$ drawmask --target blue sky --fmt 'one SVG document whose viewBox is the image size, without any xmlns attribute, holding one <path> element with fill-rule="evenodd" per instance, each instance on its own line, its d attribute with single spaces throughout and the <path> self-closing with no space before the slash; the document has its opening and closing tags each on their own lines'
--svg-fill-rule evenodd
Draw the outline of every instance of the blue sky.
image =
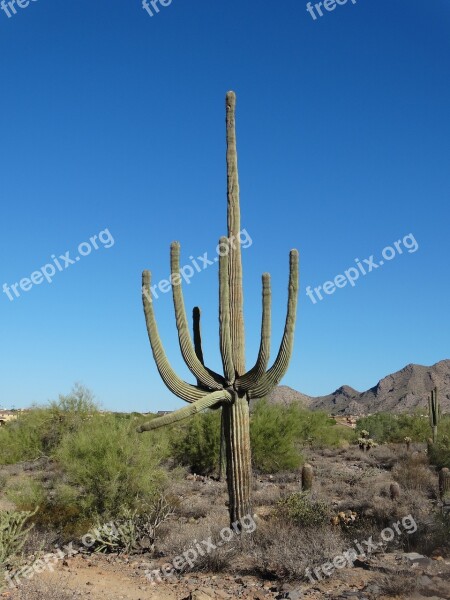
<svg viewBox="0 0 450 600">
<path fill-rule="evenodd" d="M 311 395 L 327 394 L 344 383 L 363 390 L 410 362 L 430 365 L 449 356 L 449 259 L 450 45 L 450 4 L 445 0 L 360 0 L 340 6 L 313 21 L 303 0 L 276 2 L 176 0 L 150 18 L 138 0 L 76 0 L 37 0 L 10 17 L 0 11 L 0 111 L 1 133 L 0 223 L 1 285 L 17 283 L 67 251 L 75 257 L 78 245 L 107 229 L 113 241 L 59 272 L 11 300 L 0 292 L 1 357 L 0 405 L 22 407 L 56 397 L 78 380 L 90 387 L 104 407 L 123 411 L 172 409 L 183 404 L 165 389 L 154 366 L 144 324 L 140 294 L 140 271 L 150 267 L 156 282 L 167 276 L 170 241 L 179 239 L 186 265 L 190 256 L 211 255 L 226 226 L 224 95 L 231 88 L 238 94 L 238 144 L 243 225 L 253 242 L 243 251 L 248 365 L 254 361 L 259 341 L 261 272 L 270 271 L 273 279 L 273 348 L 276 353 L 285 315 L 289 248 L 298 247 L 301 255 L 301 287 L 295 353 L 284 383 Z M 202 307 L 205 353 L 211 366 L 219 368 L 217 313 L 217 268 L 212 266 L 197 274 L 184 291 L 189 312 L 196 303 Z M 373 255 L 379 263 L 382 249 L 412 233 L 418 245 L 416 252 L 404 251 L 377 269 L 314 303 L 306 295 L 306 286 L 319 286 Z M 160 331 L 174 367 L 188 379 L 180 359 L 170 294 L 162 294 L 155 304 Z"/>
</svg>

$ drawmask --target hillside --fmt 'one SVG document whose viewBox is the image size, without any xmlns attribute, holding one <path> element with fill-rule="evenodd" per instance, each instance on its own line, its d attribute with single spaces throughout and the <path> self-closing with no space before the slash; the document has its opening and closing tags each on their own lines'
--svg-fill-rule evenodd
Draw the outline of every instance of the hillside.
<svg viewBox="0 0 450 600">
<path fill-rule="evenodd" d="M 369 414 L 386 411 L 391 412 L 409 412 L 421 407 L 427 409 L 427 397 L 431 389 L 438 388 L 443 412 L 450 412 L 450 359 L 441 361 L 430 367 L 421 365 L 409 364 L 402 369 L 381 379 L 375 386 L 364 392 L 360 392 L 347 385 L 342 386 L 329 395 L 317 397 L 311 397 L 286 386 L 280 386 L 273 391 L 269 398 L 269 402 L 285 404 L 295 401 L 299 401 L 305 406 L 318 410 L 323 410 L 332 414 Z"/>
</svg>

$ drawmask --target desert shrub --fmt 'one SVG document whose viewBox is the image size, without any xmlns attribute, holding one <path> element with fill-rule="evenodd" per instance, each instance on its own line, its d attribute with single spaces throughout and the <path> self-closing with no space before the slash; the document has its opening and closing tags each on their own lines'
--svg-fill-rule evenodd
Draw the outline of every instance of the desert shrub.
<svg viewBox="0 0 450 600">
<path fill-rule="evenodd" d="M 211 507 L 211 501 L 208 497 L 202 496 L 194 496 L 190 495 L 189 497 L 182 500 L 178 504 L 175 511 L 178 516 L 188 519 L 198 519 L 206 517 Z"/>
<path fill-rule="evenodd" d="M 96 414 L 79 429 L 65 436 L 55 454 L 57 460 L 70 487 L 66 487 L 57 494 L 56 501 L 63 499 L 65 504 L 70 503 L 74 498 L 84 514 L 116 515 L 123 507 L 139 508 L 140 503 L 155 497 L 159 492 L 164 480 L 164 474 L 158 466 L 161 457 L 151 445 L 150 437 L 136 433 L 134 424 L 125 420 L 117 419 L 112 415 L 104 415 Z M 71 497 L 70 488 L 74 488 L 78 492 Z"/>
<path fill-rule="evenodd" d="M 46 493 L 40 482 L 28 477 L 26 478 L 20 479 L 12 483 L 7 490 L 6 497 L 18 507 L 21 511 L 34 511 L 39 506 L 45 503 Z"/>
<path fill-rule="evenodd" d="M 169 499 L 162 495 L 154 502 L 148 505 L 145 509 L 141 507 L 141 512 L 124 507 L 112 522 L 104 523 L 97 517 L 95 525 L 83 538 L 85 545 L 95 552 L 107 553 L 111 552 L 116 553 L 124 552 L 128 554 L 132 552 L 139 552 L 152 549 L 154 545 L 158 528 L 173 514 L 173 507 Z"/>
<path fill-rule="evenodd" d="M 228 518 L 224 507 L 221 513 L 217 509 L 213 509 L 206 518 L 194 523 L 190 522 L 185 524 L 175 523 L 170 523 L 164 528 L 161 536 L 156 545 L 156 551 L 158 555 L 167 556 L 171 561 L 175 556 L 180 556 L 186 551 L 195 547 L 196 540 L 206 549 L 202 554 L 197 552 L 197 557 L 190 564 L 186 563 L 182 565 L 182 571 L 194 571 L 217 572 L 233 569 L 233 562 L 239 558 L 240 538 L 247 535 L 232 535 L 230 541 L 223 542 L 220 535 L 221 529 Z M 201 540 L 211 540 L 216 547 L 211 549 L 202 544 Z"/>
<path fill-rule="evenodd" d="M 295 403 L 287 407 L 276 405 L 271 405 L 265 400 L 260 400 L 252 413 L 250 428 L 253 466 L 258 470 L 265 473 L 269 473 L 298 468 L 302 461 L 301 456 L 297 448 L 297 442 L 299 437 L 300 417 L 300 409 Z"/>
<path fill-rule="evenodd" d="M 75 431 L 97 410 L 91 392 L 80 384 L 76 384 L 67 396 L 61 395 L 57 401 L 50 402 L 47 407 L 36 407 L 23 413 L 19 413 L 18 419 L 8 423 L 0 429 L 0 459 L 2 464 L 14 464 L 18 462 L 34 460 L 39 457 L 52 454 L 60 442 L 65 433 Z"/>
<path fill-rule="evenodd" d="M 298 432 L 297 439 L 303 444 L 307 444 L 314 448 L 337 447 L 352 441 L 355 435 L 353 430 L 344 426 L 338 425 L 334 419 L 329 417 L 327 413 L 320 411 L 312 411 L 304 409 L 298 409 L 297 413 L 298 423 Z"/>
<path fill-rule="evenodd" d="M 381 575 L 378 580 L 377 583 L 380 589 L 380 593 L 384 596 L 391 597 L 404 597 L 406 593 L 409 597 L 413 596 L 416 591 L 419 587 L 419 583 L 418 578 L 412 576 L 407 567 L 403 570 L 398 569 L 398 571 L 394 573 L 390 573 L 389 575 Z"/>
<path fill-rule="evenodd" d="M 429 451 L 429 460 L 431 464 L 435 465 L 439 468 L 445 467 L 450 468 L 450 437 L 445 434 L 440 436 L 439 437 L 437 443 L 432 445 Z"/>
<path fill-rule="evenodd" d="M 282 581 L 305 579 L 307 567 L 311 569 L 329 561 L 331 557 L 341 554 L 346 547 L 340 530 L 325 527 L 315 528 L 300 528 L 289 521 L 285 522 L 275 519 L 265 523 L 260 523 L 252 536 L 245 537 L 241 540 L 245 548 L 245 556 L 250 562 L 249 568 L 254 572 L 260 575 L 271 579 L 276 578 Z"/>
<path fill-rule="evenodd" d="M 310 526 L 315 527 L 326 524 L 330 519 L 330 511 L 328 505 L 324 502 L 314 498 L 307 492 L 296 492 L 278 501 L 276 507 L 276 513 L 280 520 L 288 519 L 297 525 L 306 527 Z"/>
<path fill-rule="evenodd" d="M 403 413 L 399 414 L 383 413 L 379 413 L 362 418 L 357 421 L 356 433 L 366 430 L 370 432 L 370 436 L 375 439 L 378 443 L 385 443 L 389 442 L 396 443 L 403 443 L 405 437 L 409 437 L 414 442 L 424 442 L 430 436 L 430 429 L 428 419 L 421 415 L 420 411 L 412 415 Z"/>
<path fill-rule="evenodd" d="M 218 469 L 220 446 L 220 411 L 207 411 L 191 419 L 184 427 L 174 428 L 171 431 L 172 447 L 172 454 L 178 464 L 189 467 L 192 472 L 203 475 L 209 475 Z"/>
<path fill-rule="evenodd" d="M 379 413 L 358 419 L 356 429 L 357 435 L 363 431 L 369 431 L 371 436 L 380 443 L 391 441 L 398 435 L 399 428 L 396 416 L 389 413 Z"/>
<path fill-rule="evenodd" d="M 404 489 L 414 491 L 422 491 L 428 495 L 436 497 L 437 480 L 435 475 L 431 472 L 425 455 L 417 454 L 415 455 L 407 455 L 394 466 L 392 470 L 392 476 L 400 485 Z"/>
</svg>

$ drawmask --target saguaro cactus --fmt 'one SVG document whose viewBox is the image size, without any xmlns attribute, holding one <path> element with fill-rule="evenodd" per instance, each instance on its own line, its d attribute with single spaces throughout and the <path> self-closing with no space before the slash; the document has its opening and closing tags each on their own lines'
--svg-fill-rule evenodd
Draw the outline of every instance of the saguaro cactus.
<svg viewBox="0 0 450 600">
<path fill-rule="evenodd" d="M 444 467 L 439 473 L 439 491 L 441 499 L 445 499 L 446 497 L 450 496 L 450 472 L 448 468 Z"/>
<path fill-rule="evenodd" d="M 431 391 L 431 395 L 428 397 L 429 417 L 430 421 L 430 425 L 432 429 L 433 435 L 433 443 L 436 443 L 437 439 L 437 431 L 438 425 L 440 418 L 440 406 L 437 394 L 437 389 L 436 387 Z"/>
<path fill-rule="evenodd" d="M 302 487 L 302 491 L 308 491 L 312 489 L 314 475 L 314 471 L 312 465 L 308 464 L 304 464 L 303 468 L 302 469 L 302 481 L 301 479 Z"/>
<path fill-rule="evenodd" d="M 285 327 L 279 350 L 273 365 L 267 370 L 270 351 L 271 321 L 271 296 L 270 275 L 266 273 L 262 275 L 262 320 L 259 352 L 255 365 L 247 371 L 245 365 L 245 347 L 243 305 L 241 250 L 239 242 L 240 224 L 240 207 L 235 128 L 235 112 L 236 98 L 234 92 L 229 92 L 226 97 L 227 183 L 227 196 L 228 236 L 221 238 L 218 248 L 219 260 L 219 314 L 220 348 L 223 366 L 223 376 L 205 367 L 201 347 L 200 314 L 198 309 L 194 309 L 194 344 L 189 333 L 181 285 L 180 268 L 180 244 L 174 241 L 171 246 L 171 281 L 180 348 L 185 362 L 197 381 L 195 386 L 181 380 L 169 364 L 158 333 L 150 292 L 151 278 L 149 271 L 144 271 L 142 279 L 143 304 L 149 338 L 155 362 L 165 384 L 174 394 L 191 404 L 175 412 L 153 420 L 141 426 L 138 431 L 146 431 L 177 422 L 207 408 L 222 408 L 223 429 L 226 451 L 226 464 L 230 519 L 232 524 L 251 512 L 250 492 L 251 488 L 251 458 L 249 424 L 249 400 L 265 397 L 279 382 L 287 370 L 292 353 L 296 316 L 298 289 L 298 250 L 291 250 L 288 303 Z"/>
</svg>

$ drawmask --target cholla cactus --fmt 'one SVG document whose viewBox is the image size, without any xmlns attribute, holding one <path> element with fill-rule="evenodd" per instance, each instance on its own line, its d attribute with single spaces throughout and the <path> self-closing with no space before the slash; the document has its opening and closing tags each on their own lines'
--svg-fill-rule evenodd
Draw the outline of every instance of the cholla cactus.
<svg viewBox="0 0 450 600">
<path fill-rule="evenodd" d="M 433 434 L 433 443 L 436 443 L 437 439 L 437 430 L 441 412 L 440 405 L 437 394 L 437 388 L 435 387 L 431 392 L 431 394 L 428 398 L 428 403 L 430 424 Z"/>
<path fill-rule="evenodd" d="M 407 451 L 411 450 L 410 449 L 410 447 L 412 440 L 409 436 L 406 436 L 404 439 L 405 445 L 406 443 Z"/>
<path fill-rule="evenodd" d="M 267 273 L 262 276 L 262 320 L 259 352 L 255 365 L 248 371 L 245 366 L 245 344 L 243 310 L 241 250 L 239 242 L 240 226 L 240 211 L 235 126 L 235 93 L 229 92 L 226 97 L 227 177 L 228 197 L 228 236 L 221 238 L 218 248 L 219 257 L 219 302 L 220 348 L 224 375 L 215 372 L 204 365 L 199 326 L 199 311 L 194 326 L 194 344 L 189 331 L 181 286 L 180 265 L 180 246 L 177 241 L 171 244 L 171 279 L 176 320 L 181 353 L 188 367 L 197 380 L 197 386 L 186 383 L 177 376 L 168 361 L 158 333 L 150 291 L 151 281 L 150 272 L 144 271 L 142 281 L 143 302 L 148 334 L 157 368 L 166 386 L 190 405 L 173 413 L 156 419 L 140 427 L 138 431 L 145 431 L 173 423 L 197 413 L 207 408 L 222 408 L 223 427 L 226 450 L 226 463 L 230 519 L 232 523 L 251 513 L 250 495 L 251 483 L 251 458 L 249 424 L 249 400 L 265 397 L 280 381 L 287 370 L 293 347 L 298 291 L 298 250 L 292 250 L 290 256 L 289 293 L 286 322 L 280 347 L 273 366 L 267 370 L 270 351 L 271 311 L 271 296 L 270 277 Z"/>
<path fill-rule="evenodd" d="M 359 438 L 358 439 L 358 444 L 360 449 L 364 451 L 368 451 L 370 449 L 377 446 L 378 445 L 373 439 L 365 437 L 361 437 Z"/>
<path fill-rule="evenodd" d="M 314 471 L 312 465 L 308 464 L 305 464 L 302 469 L 302 491 L 308 491 L 312 489 L 314 475 Z"/>
<path fill-rule="evenodd" d="M 38 509 L 37 507 L 33 512 L 27 511 L 0 511 L 0 569 L 2 569 L 10 564 L 22 551 L 29 534 L 34 525 L 26 525 L 36 513 Z"/>
<path fill-rule="evenodd" d="M 366 430 L 362 430 L 361 433 L 361 437 L 364 438 L 369 438 L 370 433 Z"/>
</svg>

